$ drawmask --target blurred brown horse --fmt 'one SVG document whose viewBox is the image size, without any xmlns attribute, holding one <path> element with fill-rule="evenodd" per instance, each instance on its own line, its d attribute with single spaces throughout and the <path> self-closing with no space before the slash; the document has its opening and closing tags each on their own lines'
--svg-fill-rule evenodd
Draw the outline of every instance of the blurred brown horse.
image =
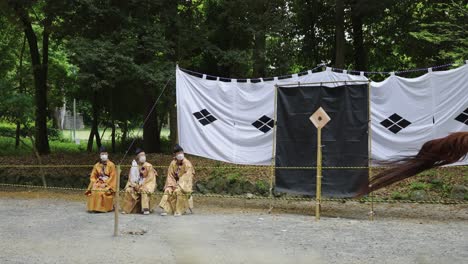
<svg viewBox="0 0 468 264">
<path fill-rule="evenodd" d="M 445 137 L 432 140 L 425 142 L 422 147 L 416 155 L 403 158 L 395 161 L 388 162 L 384 163 L 393 167 L 378 174 L 370 179 L 369 186 L 358 194 L 358 196 L 364 195 L 415 175 L 429 169 L 454 163 L 465 158 L 468 152 L 468 132 L 456 132 Z"/>
</svg>

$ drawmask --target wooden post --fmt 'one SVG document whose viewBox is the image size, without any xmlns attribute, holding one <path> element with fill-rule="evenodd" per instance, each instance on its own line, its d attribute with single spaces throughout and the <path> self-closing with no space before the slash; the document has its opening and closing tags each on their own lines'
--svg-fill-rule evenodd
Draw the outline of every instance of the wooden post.
<svg viewBox="0 0 468 264">
<path fill-rule="evenodd" d="M 273 86 L 275 90 L 274 99 L 274 113 L 273 118 L 274 124 L 272 130 L 273 128 L 272 143 L 272 150 L 271 167 L 269 194 L 270 201 L 268 213 L 271 213 L 273 209 L 273 198 L 272 200 L 273 194 L 273 189 L 275 174 L 275 170 L 276 162 L 275 158 L 276 146 L 276 137 L 277 129 L 276 131 L 277 121 L 277 101 L 278 85 Z"/>
<path fill-rule="evenodd" d="M 369 180 L 372 176 L 372 161 L 371 163 L 372 155 L 372 139 L 371 141 L 372 135 L 371 111 L 370 108 L 371 108 L 370 99 L 371 94 L 370 92 L 371 86 L 369 80 L 368 85 L 368 168 Z M 371 203 L 370 201 L 370 209 L 369 216 L 370 222 L 374 220 L 375 211 L 374 213 L 374 194 L 372 191 L 370 194 Z"/>
<path fill-rule="evenodd" d="M 321 192 L 322 168 L 322 164 L 321 135 L 321 127 L 317 128 L 317 155 L 316 184 L 316 203 L 315 218 L 317 221 L 320 220 L 321 202 Z"/>
<path fill-rule="evenodd" d="M 317 221 L 320 219 L 321 203 L 321 195 L 322 173 L 322 151 L 321 134 L 321 130 L 330 120 L 330 118 L 321 106 L 309 118 L 314 125 L 317 129 L 317 155 L 316 178 L 316 204 L 315 217 Z"/>
<path fill-rule="evenodd" d="M 119 202 L 120 184 L 120 178 L 121 170 L 120 165 L 117 165 L 117 170 L 116 189 L 114 195 L 114 235 L 115 237 L 119 236 L 119 227 L 118 229 L 119 221 L 120 201 Z"/>
</svg>

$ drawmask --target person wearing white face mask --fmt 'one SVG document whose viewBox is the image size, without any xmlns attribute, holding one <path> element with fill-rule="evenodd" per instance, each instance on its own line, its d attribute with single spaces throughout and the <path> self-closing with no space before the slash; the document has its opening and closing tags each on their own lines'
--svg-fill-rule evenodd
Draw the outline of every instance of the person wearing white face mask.
<svg viewBox="0 0 468 264">
<path fill-rule="evenodd" d="M 151 194 L 154 193 L 156 186 L 156 182 L 157 172 L 150 163 L 146 162 L 146 155 L 144 151 L 138 148 L 136 151 L 136 155 L 135 160 L 132 161 L 132 166 L 129 173 L 129 177 L 125 189 L 125 194 L 123 208 L 123 213 L 138 213 L 140 212 L 146 215 L 150 213 L 151 208 L 150 201 Z"/>
<path fill-rule="evenodd" d="M 115 164 L 108 159 L 108 154 L 105 148 L 101 146 L 100 151 L 100 161 L 94 165 L 93 169 L 90 176 L 90 183 L 85 194 L 87 197 L 87 210 L 90 212 L 108 212 L 113 210 L 113 194 L 116 189 L 116 168 Z"/>
<path fill-rule="evenodd" d="M 177 144 L 176 144 L 173 151 L 174 155 L 174 159 L 169 166 L 166 181 L 164 188 L 164 194 L 159 206 L 165 211 L 160 215 L 174 214 L 174 216 L 179 216 L 183 214 L 188 210 L 193 208 L 192 191 L 193 178 L 195 173 L 195 171 L 190 161 L 185 158 L 183 148 Z"/>
</svg>

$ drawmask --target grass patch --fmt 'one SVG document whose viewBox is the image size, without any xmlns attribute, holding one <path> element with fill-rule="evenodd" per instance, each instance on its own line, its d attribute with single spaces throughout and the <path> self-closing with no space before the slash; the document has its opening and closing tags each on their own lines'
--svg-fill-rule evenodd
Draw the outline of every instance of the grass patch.
<svg viewBox="0 0 468 264">
<path fill-rule="evenodd" d="M 410 185 L 410 189 L 413 190 L 428 190 L 432 188 L 432 184 L 428 183 L 420 182 L 412 182 Z"/>
<path fill-rule="evenodd" d="M 26 138 L 22 138 L 23 143 L 20 144 L 18 148 L 15 148 L 15 139 L 8 137 L 0 137 L 0 156 L 17 156 L 28 155 L 32 153 L 32 144 L 30 140 Z M 81 152 L 86 151 L 86 147 L 87 142 L 82 142 L 78 145 L 73 142 L 60 140 L 50 140 L 49 143 L 52 152 L 71 153 L 77 153 Z"/>
<path fill-rule="evenodd" d="M 50 150 L 54 153 L 78 153 L 86 151 L 88 139 L 90 133 L 90 129 L 77 130 L 75 136 L 76 134 L 77 144 L 73 140 L 73 132 L 70 130 L 60 130 L 52 128 L 48 128 Z M 0 122 L 0 156 L 22 156 L 32 154 L 31 142 L 29 138 L 21 137 L 21 139 L 25 144 L 21 143 L 17 149 L 15 146 L 15 138 L 16 124 L 5 122 Z M 136 137 L 138 142 L 141 142 L 141 137 L 143 133 L 141 129 L 137 129 L 129 131 L 129 136 L 126 142 L 120 143 L 121 130 L 116 128 L 116 135 L 117 139 L 116 150 L 118 152 L 124 152 L 129 145 L 131 140 Z M 161 148 L 165 153 L 172 149 L 169 142 L 169 137 L 170 131 L 166 128 L 161 129 Z M 111 149 L 111 130 L 108 128 L 104 133 L 104 129 L 102 126 L 99 130 L 102 136 L 101 143 L 109 149 Z M 93 152 L 98 150 L 94 141 Z"/>
<path fill-rule="evenodd" d="M 76 139 L 80 141 L 87 141 L 90 133 L 90 129 L 83 129 L 79 130 L 76 130 L 75 135 Z M 100 127 L 102 128 L 99 128 L 100 135 L 102 136 L 102 141 L 111 141 L 111 130 L 109 127 L 104 133 L 104 128 Z M 71 130 L 61 130 L 61 136 L 65 139 L 69 141 L 73 140 L 73 131 Z M 136 129 L 129 131 L 129 135 L 128 135 L 130 138 L 139 136 L 140 138 L 143 134 L 143 133 L 142 129 Z M 170 132 L 168 128 L 163 128 L 161 131 L 161 139 L 168 139 L 169 137 Z M 122 134 L 121 130 L 117 128 L 116 131 L 116 137 L 120 137 Z"/>
<path fill-rule="evenodd" d="M 391 193 L 391 198 L 395 200 L 402 200 L 409 199 L 409 198 L 408 194 L 406 194 L 396 191 L 395 191 Z"/>
<path fill-rule="evenodd" d="M 229 173 L 227 176 L 228 181 L 232 184 L 233 183 L 241 180 L 241 173 L 237 172 L 233 172 L 235 173 Z"/>
</svg>

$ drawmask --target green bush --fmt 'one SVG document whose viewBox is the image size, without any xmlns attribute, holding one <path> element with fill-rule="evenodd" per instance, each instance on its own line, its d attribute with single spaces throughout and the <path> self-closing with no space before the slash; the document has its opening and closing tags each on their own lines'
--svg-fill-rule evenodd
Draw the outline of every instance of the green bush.
<svg viewBox="0 0 468 264">
<path fill-rule="evenodd" d="M 231 173 L 227 175 L 226 176 L 230 184 L 232 184 L 236 182 L 239 182 L 241 178 L 242 177 L 240 173 L 236 172 L 235 173 Z"/>
<path fill-rule="evenodd" d="M 432 188 L 432 184 L 428 183 L 418 182 L 414 182 L 410 184 L 410 189 L 413 190 L 427 190 L 431 188 Z"/>
<path fill-rule="evenodd" d="M 262 180 L 260 180 L 255 183 L 256 188 L 257 192 L 261 194 L 262 195 L 266 195 L 269 191 L 269 186 L 267 182 Z"/>
<path fill-rule="evenodd" d="M 63 139 L 62 135 L 61 130 L 60 130 L 56 128 L 52 128 L 50 127 L 46 129 L 48 134 L 49 140 L 54 141 L 63 141 Z"/>
<path fill-rule="evenodd" d="M 391 198 L 395 200 L 403 200 L 408 199 L 408 195 L 406 194 L 401 193 L 401 192 L 396 191 L 391 193 Z"/>
</svg>

